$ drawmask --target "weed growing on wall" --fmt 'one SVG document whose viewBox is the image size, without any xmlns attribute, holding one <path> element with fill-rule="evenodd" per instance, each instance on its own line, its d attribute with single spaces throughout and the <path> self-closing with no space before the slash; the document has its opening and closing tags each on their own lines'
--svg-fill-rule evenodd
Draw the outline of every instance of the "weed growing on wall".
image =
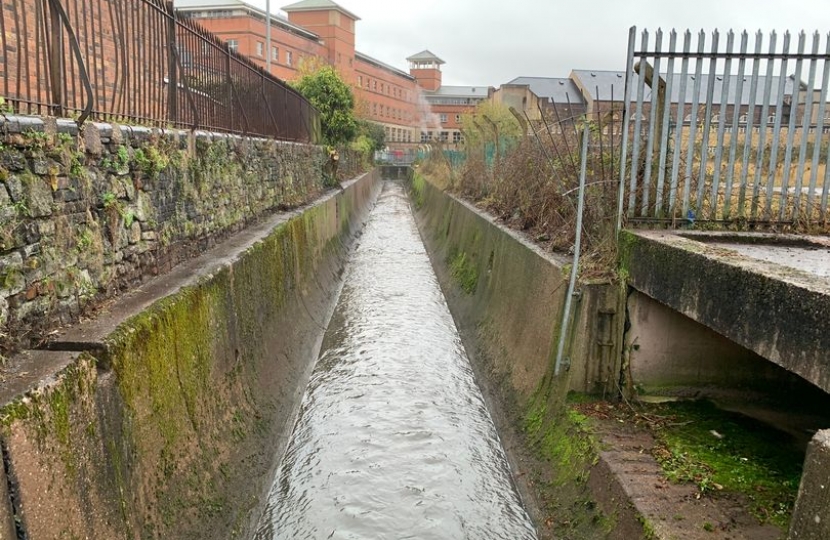
<svg viewBox="0 0 830 540">
<path fill-rule="evenodd" d="M 464 160 L 451 159 L 440 144 L 435 145 L 423 170 L 426 174 L 458 195 L 489 211 L 512 228 L 522 231 L 538 243 L 553 251 L 564 253 L 572 252 L 574 243 L 582 141 L 584 128 L 588 126 L 591 136 L 587 157 L 586 198 L 583 232 L 584 273 L 607 273 L 612 266 L 616 255 L 614 234 L 616 225 L 618 150 L 610 134 L 616 129 L 614 115 L 609 115 L 596 119 L 582 116 L 571 118 L 554 117 L 548 110 L 548 117 L 530 122 L 520 121 L 505 107 L 490 106 L 464 118 L 465 131 Z"/>
</svg>

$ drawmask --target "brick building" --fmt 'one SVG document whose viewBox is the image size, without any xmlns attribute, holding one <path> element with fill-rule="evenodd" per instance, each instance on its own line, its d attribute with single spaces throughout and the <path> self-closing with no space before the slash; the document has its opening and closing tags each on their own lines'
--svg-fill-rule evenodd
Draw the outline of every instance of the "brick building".
<svg viewBox="0 0 830 540">
<path fill-rule="evenodd" d="M 420 142 L 437 141 L 444 143 L 460 144 L 462 136 L 461 116 L 465 113 L 472 112 L 478 104 L 491 98 L 494 88 L 479 86 L 451 86 L 443 85 L 441 67 L 445 62 L 427 49 L 406 59 L 410 62 L 410 73 L 415 77 L 422 92 L 422 96 L 431 114 L 423 119 L 421 127 Z"/>
<path fill-rule="evenodd" d="M 322 63 L 334 66 L 354 90 L 358 116 L 384 126 L 389 146 L 415 145 L 427 140 L 460 141 L 460 116 L 488 96 L 493 89 L 486 87 L 448 87 L 441 84 L 441 66 L 444 62 L 428 51 L 409 58 L 410 69 L 408 73 L 355 50 L 356 23 L 360 20 L 358 16 L 330 0 L 303 0 L 281 8 L 288 16 L 271 14 L 271 46 L 269 52 L 266 37 L 266 12 L 238 0 L 175 0 L 174 5 L 180 14 L 194 19 L 240 53 L 250 57 L 263 68 L 267 67 L 266 54 L 271 56 L 270 73 L 286 81 L 299 77 L 304 68 Z"/>
</svg>

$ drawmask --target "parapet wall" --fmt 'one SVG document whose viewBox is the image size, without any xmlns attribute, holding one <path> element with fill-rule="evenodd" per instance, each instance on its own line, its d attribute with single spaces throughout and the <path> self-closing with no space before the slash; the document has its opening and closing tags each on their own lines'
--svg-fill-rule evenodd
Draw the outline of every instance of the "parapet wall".
<svg viewBox="0 0 830 540">
<path fill-rule="evenodd" d="M 0 486 L 9 486 L 7 497 L 0 497 L 0 538 L 219 539 L 249 538 L 293 422 L 294 415 L 333 306 L 348 248 L 379 190 L 378 176 L 375 171 L 346 184 L 345 191 L 325 196 L 309 207 L 264 219 L 162 278 L 152 280 L 97 316 L 54 338 L 48 351 L 31 351 L 14 358 L 2 394 L 0 445 L 4 464 Z"/>
</svg>

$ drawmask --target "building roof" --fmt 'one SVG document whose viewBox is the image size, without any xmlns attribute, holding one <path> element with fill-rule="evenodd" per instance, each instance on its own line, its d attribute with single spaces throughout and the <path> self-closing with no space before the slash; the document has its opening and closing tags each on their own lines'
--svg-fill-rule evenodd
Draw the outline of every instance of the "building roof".
<svg viewBox="0 0 830 540">
<path fill-rule="evenodd" d="M 265 11 L 240 0 L 174 0 L 174 8 L 179 11 L 186 12 L 238 10 L 245 10 L 247 13 L 255 15 L 265 20 Z M 291 32 L 311 40 L 318 41 L 320 36 L 304 28 L 291 23 L 286 17 L 280 14 L 272 13 L 271 18 L 272 23 L 283 27 Z"/>
<path fill-rule="evenodd" d="M 438 57 L 433 53 L 427 49 L 409 57 L 405 60 L 412 62 L 426 62 L 431 61 L 436 63 L 440 65 L 447 63 Z"/>
<path fill-rule="evenodd" d="M 300 1 L 280 8 L 287 13 L 294 12 L 330 10 L 335 10 L 340 12 L 357 21 L 361 18 L 331 0 L 302 0 Z"/>
<path fill-rule="evenodd" d="M 584 104 L 584 99 L 582 94 L 574 82 L 568 78 L 521 77 L 519 77 L 505 84 L 515 86 L 527 86 L 537 97 L 545 99 L 555 103 L 563 103 Z"/>
<path fill-rule="evenodd" d="M 358 51 L 355 51 L 355 58 L 359 60 L 370 64 L 393 73 L 398 76 L 403 77 L 409 80 L 415 80 L 415 78 L 408 73 L 383 62 Z"/>
<path fill-rule="evenodd" d="M 623 101 L 625 89 L 625 72 L 574 70 L 571 76 L 579 80 L 585 90 L 593 100 L 612 101 L 612 90 L 614 101 Z M 750 77 L 744 75 L 741 96 L 737 95 L 738 76 L 717 74 L 713 89 L 713 103 L 720 104 L 723 100 L 724 85 L 728 80 L 726 103 L 730 105 L 750 105 Z M 788 75 L 784 84 L 784 95 L 779 100 L 779 76 L 773 76 L 768 103 L 774 106 L 786 96 L 792 96 L 795 89 L 795 79 Z M 674 74 L 672 79 L 670 103 L 679 103 L 681 96 L 680 92 L 683 80 L 680 74 Z M 695 82 L 695 74 L 687 74 L 686 79 L 685 104 L 692 104 Z M 710 78 L 707 73 L 700 76 L 698 102 L 705 103 Z M 767 76 L 759 76 L 755 99 L 755 105 L 763 105 Z M 639 76 L 635 75 L 631 78 L 633 84 L 631 97 L 632 101 L 636 101 L 639 84 Z M 644 85 L 644 102 L 650 102 L 652 93 L 651 88 Z M 805 84 L 801 83 L 801 90 L 807 89 Z"/>
<path fill-rule="evenodd" d="M 426 99 L 435 98 L 479 98 L 484 99 L 488 98 L 490 88 L 486 86 L 450 86 L 444 85 L 437 90 L 432 92 L 424 91 L 423 94 Z"/>
</svg>

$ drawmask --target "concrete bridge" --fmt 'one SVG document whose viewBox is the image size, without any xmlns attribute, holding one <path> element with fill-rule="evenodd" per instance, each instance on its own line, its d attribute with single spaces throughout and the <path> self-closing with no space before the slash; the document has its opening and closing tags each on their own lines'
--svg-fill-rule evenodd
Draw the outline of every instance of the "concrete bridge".
<svg viewBox="0 0 830 540">
<path fill-rule="evenodd" d="M 825 410 L 830 389 L 830 338 L 827 323 L 830 318 L 830 244 L 825 237 L 724 232 L 624 231 L 621 235 L 621 269 L 631 290 L 627 300 L 629 324 L 624 341 L 631 383 L 645 394 L 669 396 L 707 396 L 751 415 L 757 415 L 797 435 L 816 433 L 809 449 L 790 538 L 826 538 L 827 472 L 830 456 L 827 427 L 819 420 L 801 417 L 797 411 L 818 407 Z M 770 413 L 775 408 L 792 411 L 788 414 Z"/>
</svg>

